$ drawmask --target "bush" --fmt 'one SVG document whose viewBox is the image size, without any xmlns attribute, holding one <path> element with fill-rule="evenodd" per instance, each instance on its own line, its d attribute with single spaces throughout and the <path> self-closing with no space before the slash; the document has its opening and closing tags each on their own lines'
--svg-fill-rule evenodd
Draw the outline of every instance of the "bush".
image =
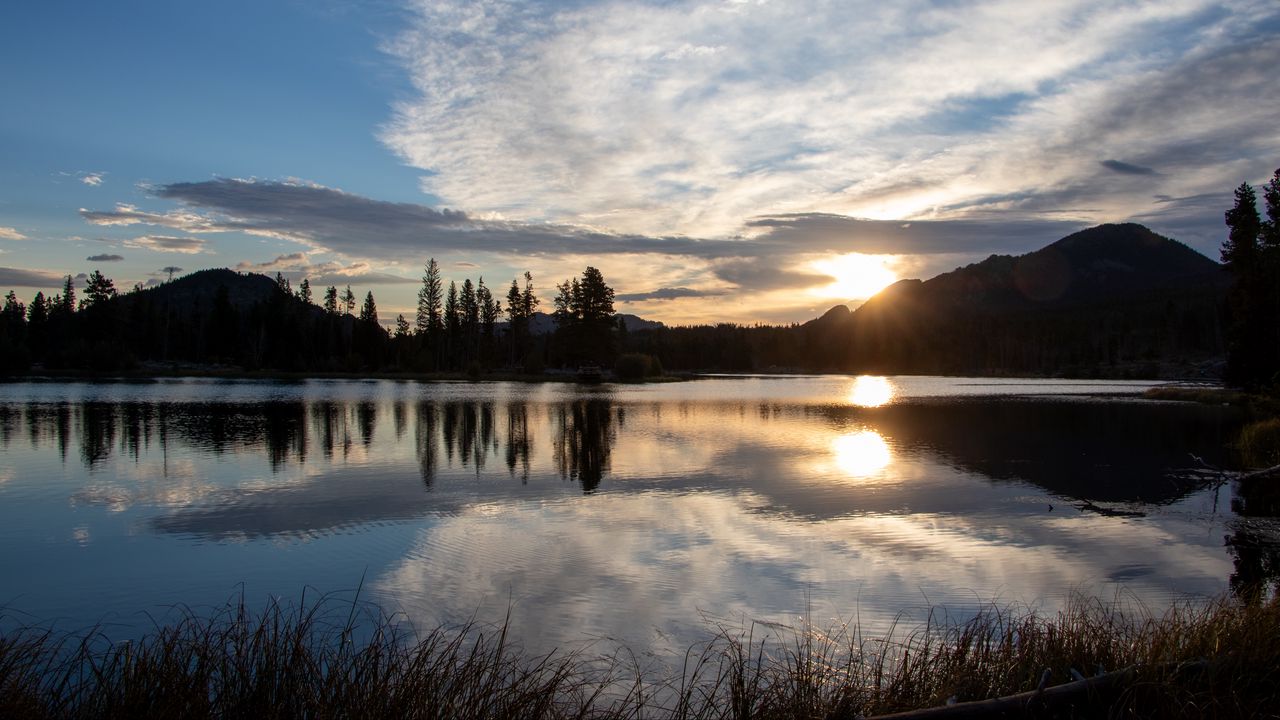
<svg viewBox="0 0 1280 720">
<path fill-rule="evenodd" d="M 1242 429 L 1237 443 L 1244 463 L 1249 466 L 1260 467 L 1269 467 L 1280 463 L 1280 419 L 1273 418 L 1251 423 Z"/>
<path fill-rule="evenodd" d="M 614 370 L 618 379 L 625 380 L 640 380 L 646 377 L 660 376 L 664 373 L 661 363 L 657 358 L 650 355 L 635 353 L 628 353 L 620 356 L 616 362 Z"/>
</svg>

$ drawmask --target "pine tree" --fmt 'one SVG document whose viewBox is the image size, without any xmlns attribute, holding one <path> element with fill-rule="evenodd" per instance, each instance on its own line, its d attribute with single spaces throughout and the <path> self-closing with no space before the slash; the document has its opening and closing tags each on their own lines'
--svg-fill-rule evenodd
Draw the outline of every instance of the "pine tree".
<svg viewBox="0 0 1280 720">
<path fill-rule="evenodd" d="M 22 324 L 26 322 L 26 308 L 17 297 L 14 291 L 10 290 L 6 296 L 2 312 L 0 311 L 8 322 Z"/>
<path fill-rule="evenodd" d="M 65 276 L 63 288 L 57 307 L 58 314 L 65 315 L 74 313 L 76 309 L 76 295 L 75 291 L 74 278 L 69 274 Z"/>
<path fill-rule="evenodd" d="M 357 301 L 354 293 L 350 285 L 348 284 L 341 297 L 342 306 L 346 315 L 353 315 Z"/>
<path fill-rule="evenodd" d="M 28 309 L 28 322 L 33 325 L 42 324 L 48 320 L 49 310 L 48 304 L 42 292 L 37 292 Z"/>
<path fill-rule="evenodd" d="M 1228 331 L 1228 352 L 1226 374 L 1227 381 L 1248 388 L 1257 388 L 1271 382 L 1280 366 L 1280 337 L 1274 319 L 1280 311 L 1280 298 L 1276 287 L 1280 265 L 1280 246 L 1269 242 L 1259 245 L 1264 225 L 1258 213 L 1256 193 L 1250 185 L 1243 183 L 1235 190 L 1235 205 L 1224 214 L 1229 231 L 1228 236 L 1222 247 L 1222 260 L 1235 277 L 1230 298 L 1231 319 Z M 1280 207 L 1274 207 L 1268 202 L 1268 218 L 1280 215 Z M 1275 196 L 1280 202 L 1280 185 Z"/>
<path fill-rule="evenodd" d="M 428 263 L 422 281 L 422 286 L 418 294 L 418 303 L 416 321 L 416 327 L 419 335 L 435 335 L 443 328 L 442 313 L 442 284 L 438 265 L 435 259 L 431 258 Z"/>
<path fill-rule="evenodd" d="M 405 338 L 410 336 L 411 332 L 411 326 L 403 314 L 398 314 L 396 321 L 396 327 L 395 336 L 398 338 Z"/>
<path fill-rule="evenodd" d="M 455 339 L 459 337 L 461 326 L 461 319 L 458 295 L 458 290 L 455 282 L 451 281 L 449 287 L 444 306 L 444 321 L 447 334 L 451 339 Z"/>
<path fill-rule="evenodd" d="M 539 300 L 534 293 L 532 277 L 531 272 L 527 271 L 524 274 L 525 284 L 521 295 L 522 311 L 523 315 L 526 319 L 532 318 L 536 309 L 539 304 Z"/>
<path fill-rule="evenodd" d="M 326 291 L 324 301 L 324 310 L 331 315 L 337 315 L 339 311 L 338 291 L 335 286 L 329 286 Z"/>
<path fill-rule="evenodd" d="M 462 319 L 462 327 L 465 335 L 469 338 L 473 337 L 478 332 L 479 324 L 479 304 L 474 284 L 468 277 L 462 285 L 459 297 L 460 312 Z"/>
<path fill-rule="evenodd" d="M 115 297 L 117 293 L 113 281 L 101 274 L 99 270 L 95 270 L 89 275 L 84 304 L 84 308 L 98 306 L 110 299 Z"/>
<path fill-rule="evenodd" d="M 308 305 L 312 304 L 312 292 L 308 278 L 304 277 L 301 281 L 298 292 L 298 299 Z"/>
<path fill-rule="evenodd" d="M 290 281 L 282 275 L 282 273 L 278 271 L 276 274 L 275 281 L 280 290 L 287 295 L 293 296 L 293 294 Z"/>
<path fill-rule="evenodd" d="M 372 292 L 368 291 L 360 312 L 359 320 L 376 325 L 378 324 L 378 317 L 375 300 Z"/>
<path fill-rule="evenodd" d="M 1235 191 L 1235 206 L 1225 213 L 1225 221 L 1230 230 L 1221 252 L 1223 263 L 1231 270 L 1239 275 L 1250 271 L 1257 259 L 1258 251 L 1258 238 L 1261 228 L 1261 223 L 1258 212 L 1255 190 L 1247 183 L 1242 183 Z"/>
<path fill-rule="evenodd" d="M 501 313 L 501 304 L 494 299 L 490 290 L 486 286 L 482 276 L 478 281 L 476 292 L 480 310 L 481 333 L 487 338 L 491 338 L 498 318 Z"/>
</svg>

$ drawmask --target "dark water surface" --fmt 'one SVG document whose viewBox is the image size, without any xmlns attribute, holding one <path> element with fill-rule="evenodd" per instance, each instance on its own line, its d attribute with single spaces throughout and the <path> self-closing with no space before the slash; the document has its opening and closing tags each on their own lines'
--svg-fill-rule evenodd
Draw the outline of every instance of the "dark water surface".
<svg viewBox="0 0 1280 720">
<path fill-rule="evenodd" d="M 1242 419 L 1229 408 L 1138 400 L 1148 384 L 829 376 L 782 378 L 715 378 L 661 385 L 603 386 L 332 381 L 187 381 L 0 384 L 0 606 L 71 630 L 104 620 L 124 635 L 144 630 L 171 605 L 216 606 L 242 591 L 248 601 L 354 588 L 365 577 L 363 596 L 424 626 L 512 616 L 514 631 L 530 649 L 549 649 L 603 636 L 664 656 L 706 636 L 707 622 L 858 620 L 869 633 L 935 605 L 963 615 L 990 601 L 1054 610 L 1071 592 L 1130 597 L 1157 609 L 1182 596 L 1222 594 L 1244 569 L 1231 540 L 1240 530 L 1225 487 L 1202 469 L 1232 463 L 1226 449 Z"/>
</svg>

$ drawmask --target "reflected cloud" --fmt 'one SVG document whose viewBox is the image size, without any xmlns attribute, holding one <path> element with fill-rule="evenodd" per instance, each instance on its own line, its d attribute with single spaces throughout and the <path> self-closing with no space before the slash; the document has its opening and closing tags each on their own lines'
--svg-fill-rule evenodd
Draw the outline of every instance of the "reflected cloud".
<svg viewBox="0 0 1280 720">
<path fill-rule="evenodd" d="M 499 621 L 509 612 L 525 643 L 537 651 L 577 646 L 591 639 L 619 640 L 633 651 L 672 660 L 692 642 L 705 638 L 705 618 L 733 626 L 750 620 L 791 624 L 807 613 L 818 627 L 857 616 L 865 633 L 884 633 L 905 609 L 914 621 L 935 604 L 965 613 L 991 602 L 1025 601 L 1051 613 L 1075 590 L 1129 575 L 1124 585 L 1133 596 L 1157 606 L 1167 602 L 1162 583 L 1171 583 L 1188 594 L 1220 592 L 1231 565 L 1213 539 L 1175 519 L 1166 527 L 1078 515 L 1047 522 L 1042 516 L 962 518 L 927 514 L 857 516 L 819 522 L 762 512 L 769 499 L 750 493 L 706 492 L 695 495 L 648 492 L 571 498 L 555 503 L 526 503 L 470 508 L 422 528 L 412 549 L 374 585 L 387 606 L 405 612 L 419 628 L 468 620 Z M 1132 546 L 1151 547 L 1143 556 L 1144 572 L 1135 576 Z M 1200 543 L 1187 542 L 1184 532 L 1200 537 Z"/>
</svg>

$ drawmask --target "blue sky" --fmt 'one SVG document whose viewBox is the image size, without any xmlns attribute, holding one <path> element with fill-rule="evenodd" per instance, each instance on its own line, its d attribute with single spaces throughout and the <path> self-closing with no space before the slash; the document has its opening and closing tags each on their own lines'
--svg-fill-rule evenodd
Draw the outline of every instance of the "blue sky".
<svg viewBox="0 0 1280 720">
<path fill-rule="evenodd" d="M 321 2 L 54 2 L 5 4 L 0 20 L 0 290 L 16 289 L 25 300 L 63 275 L 100 269 L 122 286 L 159 281 L 162 268 L 239 267 L 375 291 L 384 320 L 410 310 L 423 263 L 436 256 L 451 279 L 482 276 L 498 287 L 528 268 L 542 289 L 595 264 L 627 300 L 624 310 L 672 322 L 803 320 L 859 292 L 830 269 L 876 265 L 902 277 L 925 277 L 995 253 L 1024 253 L 1091 223 L 1136 220 L 1214 257 L 1234 185 L 1264 180 L 1280 162 L 1280 7 L 1269 0 L 1125 2 L 750 2 Z"/>
</svg>

